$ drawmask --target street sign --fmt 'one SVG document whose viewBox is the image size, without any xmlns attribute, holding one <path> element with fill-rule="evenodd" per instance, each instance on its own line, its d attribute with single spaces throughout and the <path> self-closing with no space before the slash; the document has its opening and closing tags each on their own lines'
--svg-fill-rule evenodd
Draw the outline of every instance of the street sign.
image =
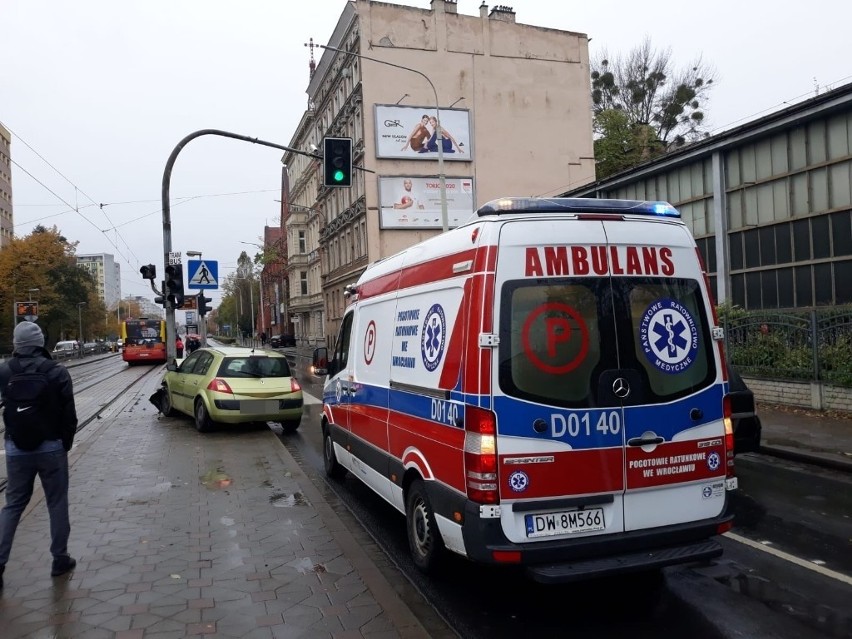
<svg viewBox="0 0 852 639">
<path fill-rule="evenodd" d="M 187 324 L 191 324 L 194 323 L 195 317 L 195 312 L 193 311 L 187 311 L 185 315 L 185 320 Z"/>
<path fill-rule="evenodd" d="M 197 310 L 197 295 L 188 295 L 184 297 L 184 303 L 181 310 Z"/>
<path fill-rule="evenodd" d="M 189 275 L 187 288 L 194 289 L 218 289 L 218 262 L 210 260 L 188 260 L 187 265 L 187 271 Z"/>
<path fill-rule="evenodd" d="M 181 252 L 169 252 L 168 257 L 168 265 L 177 265 L 182 263 L 181 256 Z"/>
<path fill-rule="evenodd" d="M 23 319 L 29 321 L 36 321 L 38 318 L 38 302 L 27 301 L 29 302 L 16 302 L 16 318 L 19 320 Z"/>
</svg>

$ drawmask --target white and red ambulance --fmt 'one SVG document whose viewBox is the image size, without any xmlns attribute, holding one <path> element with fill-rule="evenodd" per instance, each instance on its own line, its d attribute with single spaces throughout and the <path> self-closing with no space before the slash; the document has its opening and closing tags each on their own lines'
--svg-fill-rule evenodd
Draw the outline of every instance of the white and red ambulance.
<svg viewBox="0 0 852 639">
<path fill-rule="evenodd" d="M 715 537 L 732 527 L 726 492 L 736 488 L 729 402 L 722 344 L 705 273 L 694 240 L 676 210 L 668 203 L 612 200 L 507 198 L 486 203 L 470 222 L 370 266 L 354 286 L 333 351 L 315 351 L 314 365 L 326 373 L 322 419 L 326 473 L 337 478 L 349 471 L 405 515 L 412 557 L 422 571 L 434 569 L 445 548 L 478 562 L 521 564 L 537 582 L 559 582 L 626 572 L 654 571 L 664 566 L 713 558 L 723 552 Z"/>
</svg>

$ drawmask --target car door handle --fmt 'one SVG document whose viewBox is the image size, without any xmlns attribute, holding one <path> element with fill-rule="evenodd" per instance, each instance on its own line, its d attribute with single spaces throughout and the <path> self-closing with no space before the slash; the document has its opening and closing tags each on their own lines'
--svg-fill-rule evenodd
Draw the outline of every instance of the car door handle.
<svg viewBox="0 0 852 639">
<path fill-rule="evenodd" d="M 660 444 L 664 442 L 664 438 L 660 436 L 654 437 L 642 437 L 632 438 L 627 441 L 628 445 L 634 447 L 639 447 L 647 445 L 655 445 Z"/>
</svg>

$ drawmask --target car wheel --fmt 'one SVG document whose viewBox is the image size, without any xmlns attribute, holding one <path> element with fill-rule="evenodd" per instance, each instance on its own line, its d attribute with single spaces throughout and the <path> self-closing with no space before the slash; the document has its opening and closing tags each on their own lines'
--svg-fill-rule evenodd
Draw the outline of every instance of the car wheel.
<svg viewBox="0 0 852 639">
<path fill-rule="evenodd" d="M 167 417 L 173 417 L 176 413 L 173 407 L 170 394 L 168 387 L 164 385 L 162 388 L 162 392 L 160 406 L 160 410 L 163 415 Z"/>
<path fill-rule="evenodd" d="M 293 433 L 298 429 L 300 425 L 301 419 L 297 420 L 282 422 L 281 423 L 282 430 L 285 434 L 289 434 Z"/>
<path fill-rule="evenodd" d="M 198 431 L 203 433 L 208 432 L 213 428 L 213 422 L 209 415 L 203 400 L 199 398 L 196 400 L 194 413 L 195 417 L 195 426 Z"/>
<path fill-rule="evenodd" d="M 326 427 L 323 434 L 323 453 L 324 469 L 327 476 L 333 479 L 339 480 L 344 478 L 347 472 L 346 468 L 341 465 L 337 460 L 332 439 L 329 431 Z"/>
<path fill-rule="evenodd" d="M 423 481 L 417 479 L 409 488 L 406 503 L 406 526 L 411 556 L 418 569 L 427 574 L 435 572 L 442 560 L 445 552 L 445 547 Z"/>
</svg>

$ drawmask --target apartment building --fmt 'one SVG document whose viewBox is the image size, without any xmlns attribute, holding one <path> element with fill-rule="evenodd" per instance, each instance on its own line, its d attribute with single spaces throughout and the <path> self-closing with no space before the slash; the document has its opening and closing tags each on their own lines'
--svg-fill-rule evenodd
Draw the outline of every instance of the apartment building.
<svg viewBox="0 0 852 639">
<path fill-rule="evenodd" d="M 0 123 L 0 249 L 6 247 L 11 241 L 14 236 L 14 225 L 11 174 L 11 133 Z"/>
<path fill-rule="evenodd" d="M 282 217 L 286 228 L 289 312 L 298 339 L 315 343 L 335 334 L 347 302 L 342 291 L 371 263 L 466 221 L 482 203 L 502 196 L 555 194 L 594 180 L 588 41 L 586 34 L 520 24 L 512 7 L 480 5 L 479 15 L 459 15 L 456 1 L 432 0 L 429 9 L 360 0 L 347 2 L 327 46 L 309 66 L 308 105 L 289 145 L 300 150 L 322 149 L 324 137 L 351 137 L 356 170 L 351 188 L 323 187 L 322 162 L 290 151 L 283 158 L 287 177 L 282 188 Z"/>
<path fill-rule="evenodd" d="M 96 283 L 96 289 L 99 296 L 108 310 L 115 308 L 121 296 L 120 285 L 120 266 L 114 259 L 112 254 L 100 254 L 77 255 L 77 266 L 86 269 L 92 276 Z"/>
</svg>

